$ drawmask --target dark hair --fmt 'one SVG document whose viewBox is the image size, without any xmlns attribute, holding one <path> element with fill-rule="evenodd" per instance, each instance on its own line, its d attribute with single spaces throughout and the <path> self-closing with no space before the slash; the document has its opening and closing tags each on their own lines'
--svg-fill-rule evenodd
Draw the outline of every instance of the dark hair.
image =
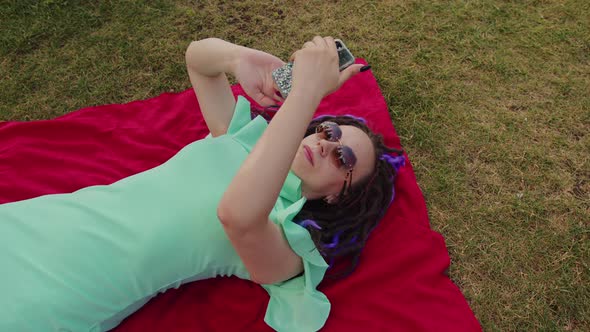
<svg viewBox="0 0 590 332">
<path fill-rule="evenodd" d="M 321 199 L 307 201 L 295 218 L 295 222 L 308 230 L 316 247 L 332 268 L 336 262 L 342 260 L 345 265 L 341 272 L 331 273 L 327 277 L 334 278 L 342 278 L 352 273 L 358 265 L 361 253 L 370 233 L 381 219 L 394 198 L 394 183 L 398 167 L 397 163 L 403 164 L 403 157 L 397 160 L 387 154 L 394 153 L 401 156 L 404 151 L 387 147 L 384 143 L 382 136 L 373 132 L 367 125 L 365 119 L 349 115 L 342 116 L 323 116 L 315 118 L 309 125 L 305 136 L 315 133 L 316 126 L 325 121 L 331 121 L 341 125 L 351 125 L 363 130 L 371 140 L 375 151 L 375 167 L 372 173 L 352 186 L 346 193 L 342 190 L 336 203 L 331 205 Z M 267 108 L 254 110 L 255 114 L 264 116 L 268 121 L 273 116 L 268 113 L 274 111 Z"/>
<path fill-rule="evenodd" d="M 352 116 L 323 116 L 314 119 L 308 127 L 305 136 L 315 133 L 316 126 L 325 121 L 331 121 L 341 125 L 351 125 L 363 130 L 368 136 L 373 144 L 375 152 L 375 167 L 372 173 L 352 186 L 347 193 L 341 192 L 338 201 L 334 204 L 328 204 L 322 199 L 307 201 L 295 218 L 299 224 L 308 230 L 317 248 L 332 268 L 336 260 L 346 257 L 349 264 L 341 272 L 329 274 L 333 278 L 342 278 L 352 273 L 358 264 L 361 252 L 370 233 L 383 216 L 394 197 L 393 189 L 396 173 L 396 168 L 387 154 L 391 153 L 402 154 L 401 150 L 390 148 L 384 144 L 382 136 L 373 132 L 367 125 L 364 119 Z"/>
</svg>

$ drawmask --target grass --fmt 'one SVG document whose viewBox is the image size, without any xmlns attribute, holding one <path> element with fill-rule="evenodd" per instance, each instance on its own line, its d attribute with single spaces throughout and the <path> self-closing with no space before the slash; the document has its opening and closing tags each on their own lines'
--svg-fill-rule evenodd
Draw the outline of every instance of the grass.
<svg viewBox="0 0 590 332">
<path fill-rule="evenodd" d="M 184 50 L 191 40 L 214 36 L 272 53 L 284 59 L 303 42 L 317 34 L 341 37 L 354 53 L 368 60 L 387 100 L 394 123 L 411 158 L 429 207 L 432 227 L 445 236 L 452 261 L 450 276 L 460 287 L 486 331 L 590 331 L 590 63 L 590 3 L 584 0 L 560 1 L 345 1 L 126 1 L 0 0 L 0 120 L 48 119 L 88 105 L 128 102 L 190 87 L 184 67 Z"/>
</svg>

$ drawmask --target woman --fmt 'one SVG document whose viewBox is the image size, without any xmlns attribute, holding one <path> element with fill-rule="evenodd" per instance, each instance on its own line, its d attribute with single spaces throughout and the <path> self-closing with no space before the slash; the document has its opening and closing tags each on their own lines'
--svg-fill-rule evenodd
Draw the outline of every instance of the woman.
<svg viewBox="0 0 590 332">
<path fill-rule="evenodd" d="M 270 326 L 280 331 L 307 331 L 320 329 L 328 316 L 330 303 L 316 288 L 331 262 L 341 256 L 351 256 L 353 268 L 369 233 L 391 201 L 396 159 L 384 153 L 391 152 L 360 120 L 350 117 L 331 117 L 311 120 L 321 99 L 360 71 L 361 65 L 354 65 L 339 73 L 335 44 L 331 37 L 316 37 L 293 55 L 293 88 L 269 125 L 261 117 L 251 120 L 249 104 L 243 96 L 234 101 L 225 73 L 233 73 L 249 95 L 266 107 L 280 98 L 275 95 L 270 72 L 284 63 L 268 54 L 215 39 L 207 39 L 191 43 L 186 53 L 188 73 L 212 138 L 191 143 L 162 165 L 105 186 L 93 186 L 68 194 L 47 195 L 28 200 L 0 205 L 0 258 L 5 272 L 0 275 L 1 299 L 0 330 L 23 331 L 102 331 L 111 329 L 158 293 L 191 281 L 219 276 L 232 275 L 260 283 L 271 296 L 265 319 Z"/>
</svg>

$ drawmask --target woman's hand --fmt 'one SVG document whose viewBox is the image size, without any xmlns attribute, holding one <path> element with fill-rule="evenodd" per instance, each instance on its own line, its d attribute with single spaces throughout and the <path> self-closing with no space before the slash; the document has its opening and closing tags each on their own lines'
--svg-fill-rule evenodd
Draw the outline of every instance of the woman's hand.
<svg viewBox="0 0 590 332">
<path fill-rule="evenodd" d="M 320 99 L 335 91 L 345 82 L 360 71 L 362 64 L 351 65 L 342 72 L 339 71 L 339 64 L 338 55 L 335 42 L 332 37 L 325 37 L 315 36 L 313 40 L 305 43 L 302 48 L 294 53 L 290 59 L 294 61 L 293 72 L 293 77 L 292 90 L 302 90 L 302 95 L 314 95 L 319 97 Z"/>
<path fill-rule="evenodd" d="M 238 58 L 233 73 L 237 80 L 241 85 L 246 93 L 259 104 L 265 107 L 275 105 L 280 101 L 284 101 L 281 97 L 275 94 L 276 90 L 274 81 L 272 77 L 272 71 L 277 68 L 281 67 L 285 64 L 282 60 L 270 54 L 260 51 L 244 47 L 239 48 Z"/>
</svg>

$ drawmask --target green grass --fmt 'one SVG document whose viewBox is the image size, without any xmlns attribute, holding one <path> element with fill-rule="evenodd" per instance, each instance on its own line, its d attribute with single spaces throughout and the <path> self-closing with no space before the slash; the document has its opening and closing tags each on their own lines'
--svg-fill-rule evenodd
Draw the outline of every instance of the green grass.
<svg viewBox="0 0 590 332">
<path fill-rule="evenodd" d="M 30 120 L 51 118 L 85 106 L 125 102 L 154 96 L 166 91 L 180 91 L 190 86 L 184 67 L 184 50 L 191 40 L 212 36 L 273 53 L 284 59 L 302 43 L 317 34 L 342 37 L 354 54 L 368 59 L 390 107 L 391 116 L 414 165 L 429 208 L 432 227 L 445 236 L 452 261 L 451 277 L 460 287 L 486 331 L 590 331 L 590 111 L 590 3 L 585 0 L 563 1 L 358 1 L 352 2 L 306 1 L 99 1 L 95 2 L 58 0 L 32 1 L 0 0 L 0 120 Z"/>
</svg>

